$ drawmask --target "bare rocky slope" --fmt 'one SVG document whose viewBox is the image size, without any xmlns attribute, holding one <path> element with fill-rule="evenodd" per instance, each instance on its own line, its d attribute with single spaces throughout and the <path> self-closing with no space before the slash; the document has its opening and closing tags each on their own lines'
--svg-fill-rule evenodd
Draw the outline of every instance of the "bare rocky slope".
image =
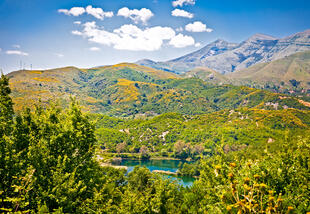
<svg viewBox="0 0 310 214">
<path fill-rule="evenodd" d="M 258 63 L 263 63 L 268 62 L 282 58 L 298 52 L 301 52 L 310 50 L 310 30 L 305 31 L 283 38 L 275 38 L 271 36 L 260 34 L 255 34 L 245 41 L 241 42 L 240 44 L 232 43 L 222 40 L 217 40 L 197 51 L 172 60 L 164 62 L 156 62 L 146 59 L 138 61 L 137 64 L 138 64 L 176 73 L 183 73 L 198 67 L 207 67 L 216 71 L 222 74 L 228 73 L 247 68 Z"/>
</svg>

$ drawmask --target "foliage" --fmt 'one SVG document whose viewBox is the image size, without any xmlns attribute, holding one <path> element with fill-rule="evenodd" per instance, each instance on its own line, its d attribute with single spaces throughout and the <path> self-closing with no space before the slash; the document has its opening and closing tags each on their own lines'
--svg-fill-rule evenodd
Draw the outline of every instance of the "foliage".
<svg viewBox="0 0 310 214">
<path fill-rule="evenodd" d="M 271 213 L 281 213 L 287 210 L 294 209 L 296 213 L 305 213 L 309 208 L 310 204 L 308 195 L 309 195 L 308 183 L 310 174 L 309 167 L 309 137 L 305 139 L 295 139 L 292 141 L 287 141 L 281 144 L 281 149 L 270 148 L 263 151 L 255 157 L 250 157 L 254 151 L 249 150 L 241 151 L 234 154 L 226 155 L 219 148 L 219 154 L 212 158 L 203 160 L 202 162 L 199 181 L 195 184 L 199 189 L 201 196 L 200 206 L 211 212 L 218 210 L 225 212 L 229 211 L 234 213 L 238 212 L 243 213 L 252 213 L 256 212 Z M 214 203 L 214 207 L 209 205 Z"/>
<path fill-rule="evenodd" d="M 0 143 L 1 149 L 0 164 L 1 187 L 0 185 L 1 212 L 14 213 L 180 213 L 306 213 L 310 208 L 309 190 L 310 170 L 310 133 L 309 129 L 310 121 L 309 111 L 292 109 L 270 110 L 247 108 L 224 110 L 209 114 L 195 115 L 184 115 L 177 113 L 169 113 L 146 119 L 128 119 L 112 118 L 100 115 L 88 115 L 82 112 L 74 99 L 68 109 L 63 109 L 58 105 L 52 104 L 47 107 L 37 106 L 33 110 L 27 109 L 18 114 L 14 114 L 7 78 L 2 75 L 0 82 Z M 192 187 L 185 188 L 169 179 L 150 172 L 147 168 L 136 168 L 126 176 L 125 171 L 100 163 L 94 149 L 98 146 L 97 137 L 105 150 L 114 147 L 117 152 L 138 152 L 144 159 L 152 152 L 168 153 L 180 158 L 194 158 L 200 157 L 200 161 L 190 164 L 184 163 L 179 170 L 179 174 L 200 176 Z M 254 95 L 264 99 L 264 94 L 258 93 L 248 88 L 243 88 L 242 92 L 246 97 Z M 235 96 L 235 92 L 221 87 L 230 94 L 219 96 L 224 100 L 231 100 L 231 95 Z M 206 85 L 196 85 L 195 80 L 191 80 L 196 87 L 190 86 L 195 91 Z M 169 82 L 177 87 L 185 87 L 182 82 Z M 217 89 L 212 88 L 214 93 L 219 93 Z"/>
<path fill-rule="evenodd" d="M 213 113 L 190 116 L 173 113 L 164 114 L 152 118 L 140 119 L 123 119 L 104 116 L 98 114 L 90 116 L 96 121 L 97 126 L 96 135 L 100 146 L 105 149 L 105 152 L 114 153 L 122 145 L 122 151 L 129 157 L 129 153 L 133 154 L 138 154 L 142 146 L 147 147 L 151 156 L 165 156 L 183 159 L 190 159 L 194 160 L 199 159 L 201 155 L 206 155 L 213 156 L 216 144 L 223 142 L 225 152 L 241 150 L 250 146 L 258 149 L 263 149 L 264 145 L 269 141 L 277 143 L 283 141 L 286 132 L 291 131 L 297 134 L 309 129 L 310 121 L 310 115 L 308 111 L 303 111 L 291 109 L 281 110 L 265 110 L 242 108 L 243 109 L 225 110 Z"/>
<path fill-rule="evenodd" d="M 89 69 L 81 69 L 70 67 L 56 69 L 43 71 L 19 71 L 8 74 L 11 83 L 13 99 L 15 103 L 15 110 L 20 111 L 26 106 L 31 108 L 40 101 L 46 103 L 52 100 L 59 99 L 62 107 L 67 107 L 70 102 L 69 96 L 74 96 L 79 100 L 84 111 L 89 111 L 95 113 L 102 113 L 109 116 L 126 117 L 143 117 L 152 116 L 164 113 L 175 112 L 188 115 L 194 115 L 213 112 L 225 109 L 234 109 L 243 107 L 265 109 L 279 109 L 292 108 L 305 110 L 310 108 L 310 107 L 299 102 L 300 98 L 285 95 L 286 99 L 281 99 L 284 95 L 273 93 L 267 91 L 240 86 L 222 85 L 215 85 L 203 81 L 197 78 L 182 78 L 172 73 L 133 64 L 123 63 L 120 64 Z"/>
</svg>

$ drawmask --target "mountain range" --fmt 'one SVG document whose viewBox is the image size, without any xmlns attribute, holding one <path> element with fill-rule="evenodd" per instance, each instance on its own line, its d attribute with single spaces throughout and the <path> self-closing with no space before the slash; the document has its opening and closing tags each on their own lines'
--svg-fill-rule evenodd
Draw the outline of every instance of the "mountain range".
<svg viewBox="0 0 310 214">
<path fill-rule="evenodd" d="M 178 58 L 163 62 L 156 62 L 149 59 L 144 59 L 137 62 L 138 64 L 176 73 L 184 73 L 198 67 L 206 67 L 222 74 L 229 73 L 244 69 L 259 63 L 264 63 L 280 59 L 295 53 L 310 50 L 310 29 L 284 38 L 277 38 L 262 34 L 256 34 L 241 43 L 232 43 L 219 39 L 194 52 Z"/>
<path fill-rule="evenodd" d="M 221 74 L 214 70 L 204 67 L 198 67 L 180 75 L 186 78 L 196 77 L 205 81 L 217 84 L 221 84 L 244 85 L 257 88 L 272 89 L 282 92 L 293 90 L 298 90 L 305 91 L 310 89 L 310 51 L 303 52 L 299 52 L 283 58 L 269 62 L 256 64 L 247 68 L 237 71 L 225 74 Z"/>
</svg>

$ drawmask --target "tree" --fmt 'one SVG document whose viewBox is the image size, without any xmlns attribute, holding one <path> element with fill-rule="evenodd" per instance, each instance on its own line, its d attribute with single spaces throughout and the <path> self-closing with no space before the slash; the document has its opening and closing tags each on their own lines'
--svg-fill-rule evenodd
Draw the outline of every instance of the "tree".
<svg viewBox="0 0 310 214">
<path fill-rule="evenodd" d="M 292 80 L 289 80 L 292 85 L 293 86 L 297 88 L 299 86 L 300 82 L 301 81 L 297 81 L 294 79 L 290 79 Z"/>
<path fill-rule="evenodd" d="M 39 107 L 32 113 L 29 114 L 31 120 L 31 124 L 28 136 L 29 142 L 29 151 L 27 157 L 29 161 L 28 169 L 33 169 L 32 182 L 32 189 L 27 193 L 30 201 L 30 205 L 31 209 L 36 209 L 39 203 L 44 203 L 51 212 L 56 209 L 63 208 L 63 212 L 76 212 L 78 208 L 85 199 L 92 196 L 92 188 L 94 185 L 96 172 L 94 172 L 95 163 L 92 159 L 94 154 L 94 145 L 96 141 L 94 133 L 94 126 L 82 112 L 76 102 L 73 99 L 70 109 L 65 111 L 54 105 L 46 109 Z M 26 120 L 27 115 L 23 115 L 23 120 Z"/>
<path fill-rule="evenodd" d="M 1 211 L 10 212 L 23 212 L 43 210 L 53 211 L 74 212 L 79 212 L 82 203 L 86 200 L 93 197 L 94 188 L 99 187 L 101 182 L 102 175 L 97 162 L 93 161 L 94 151 L 94 147 L 96 140 L 94 132 L 94 124 L 89 121 L 87 116 L 81 112 L 80 108 L 73 99 L 69 110 L 64 110 L 53 104 L 45 109 L 38 106 L 31 112 L 29 108 L 13 119 L 13 113 L 12 101 L 9 95 L 10 91 L 7 78 L 2 75 L 0 82 L 0 147 L 0 175 L 1 183 L 0 187 L 1 205 Z"/>
<path fill-rule="evenodd" d="M 187 145 L 182 141 L 178 140 L 180 141 L 177 141 L 174 145 L 174 153 L 175 157 L 182 159 L 186 159 L 188 156 L 190 152 L 189 151 L 189 145 Z"/>
<path fill-rule="evenodd" d="M 150 157 L 148 148 L 144 145 L 143 146 L 142 145 L 139 151 L 139 152 L 141 155 L 141 159 L 149 159 Z"/>
<path fill-rule="evenodd" d="M 13 128 L 13 117 L 14 113 L 13 108 L 13 104 L 12 100 L 10 96 L 11 91 L 9 87 L 9 81 L 7 77 L 1 74 L 0 83 L 0 178 L 1 182 L 0 186 L 1 204 L 1 209 L 7 207 L 10 202 L 6 199 L 11 195 L 14 190 L 12 186 L 13 182 L 14 171 L 14 161 L 12 144 L 11 140 L 11 136 Z M 8 211 L 7 209 L 3 211 Z"/>
<path fill-rule="evenodd" d="M 128 184 L 130 189 L 133 190 L 137 191 L 142 192 L 147 188 L 150 187 L 151 183 L 152 173 L 147 168 L 143 167 L 135 167 L 133 171 L 128 174 Z"/>
<path fill-rule="evenodd" d="M 9 135 L 12 130 L 13 118 L 14 113 L 12 100 L 10 96 L 11 90 L 9 86 L 9 79 L 1 73 L 0 84 L 0 136 L 7 135 Z"/>
<path fill-rule="evenodd" d="M 122 142 L 124 143 L 117 144 L 116 148 L 116 152 L 119 153 L 121 153 L 125 151 L 127 144 L 126 142 Z"/>
</svg>

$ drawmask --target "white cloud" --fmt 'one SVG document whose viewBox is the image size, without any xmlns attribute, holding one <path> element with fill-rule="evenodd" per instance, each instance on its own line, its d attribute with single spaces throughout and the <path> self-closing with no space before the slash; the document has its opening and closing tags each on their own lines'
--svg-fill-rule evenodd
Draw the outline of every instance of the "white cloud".
<svg viewBox="0 0 310 214">
<path fill-rule="evenodd" d="M 208 28 L 207 28 L 206 24 L 201 23 L 203 22 L 197 21 L 186 25 L 185 28 L 187 31 L 192 32 L 212 32 L 213 30 L 214 29 Z"/>
<path fill-rule="evenodd" d="M 195 4 L 195 0 L 176 0 L 172 2 L 173 7 L 177 7 L 178 6 L 182 7 L 184 5 L 182 4 L 187 5 L 194 5 Z"/>
<path fill-rule="evenodd" d="M 193 37 L 184 35 L 183 34 L 179 34 L 177 35 L 170 40 L 169 44 L 177 48 L 181 48 L 194 45 L 195 43 L 195 41 Z"/>
<path fill-rule="evenodd" d="M 184 29 L 181 27 L 175 29 L 177 33 L 178 32 L 182 32 Z"/>
<path fill-rule="evenodd" d="M 81 24 L 81 21 L 75 21 L 74 24 L 79 25 Z"/>
<path fill-rule="evenodd" d="M 131 24 L 124 25 L 119 28 L 114 30 L 111 32 L 97 26 L 95 22 L 88 22 L 83 25 L 84 27 L 83 32 L 81 32 L 81 36 L 88 38 L 89 41 L 100 44 L 104 45 L 111 46 L 116 49 L 120 50 L 143 51 L 153 51 L 158 50 L 163 46 L 164 41 L 168 41 L 175 37 L 175 32 L 172 28 L 168 27 L 157 26 L 149 28 L 143 29 Z"/>
<path fill-rule="evenodd" d="M 173 16 L 177 17 L 181 17 L 190 18 L 190 19 L 194 17 L 194 16 L 193 14 L 188 12 L 184 10 L 178 9 L 176 9 L 172 11 L 171 14 Z"/>
<path fill-rule="evenodd" d="M 69 10 L 67 9 L 59 9 L 58 11 L 59 13 L 63 13 L 66 15 L 80 16 L 81 15 L 85 13 L 86 13 L 93 16 L 98 19 L 102 20 L 106 17 L 113 17 L 114 13 L 110 11 L 106 12 L 101 8 L 95 8 L 90 5 L 89 4 L 86 8 L 80 7 L 74 7 Z M 78 23 L 78 21 L 74 23 Z"/>
<path fill-rule="evenodd" d="M 86 7 L 86 13 L 93 16 L 98 19 L 103 20 L 105 16 L 106 17 L 113 17 L 113 12 L 109 11 L 110 12 L 105 12 L 101 9 L 103 8 L 94 8 L 90 5 Z"/>
<path fill-rule="evenodd" d="M 79 16 L 85 13 L 86 12 L 84 8 L 82 7 L 73 7 L 69 10 L 65 9 L 59 9 L 58 12 L 61 13 L 65 13 L 63 14 L 67 15 Z"/>
<path fill-rule="evenodd" d="M 145 8 L 139 9 L 141 10 L 135 9 L 131 10 L 126 7 L 119 9 L 117 15 L 119 16 L 123 16 L 123 17 L 132 19 L 136 24 L 139 22 L 143 22 L 141 23 L 146 24 L 149 19 L 154 15 L 151 10 Z"/>
<path fill-rule="evenodd" d="M 88 49 L 91 51 L 100 51 L 101 49 L 97 47 L 92 47 Z"/>
<path fill-rule="evenodd" d="M 199 43 L 195 43 L 195 47 L 200 47 L 201 45 L 201 43 L 197 42 Z"/>
<path fill-rule="evenodd" d="M 71 32 L 73 35 L 79 35 L 79 36 L 83 35 L 83 33 L 79 31 L 75 30 Z"/>
<path fill-rule="evenodd" d="M 11 46 L 18 49 L 22 48 L 21 47 L 21 46 L 17 44 Z"/>
<path fill-rule="evenodd" d="M 15 55 L 28 56 L 29 54 L 25 52 L 23 52 L 19 50 L 10 50 L 6 51 L 6 54 L 11 55 Z"/>
<path fill-rule="evenodd" d="M 64 57 L 64 55 L 60 53 L 55 53 L 56 56 L 60 58 Z"/>
</svg>

